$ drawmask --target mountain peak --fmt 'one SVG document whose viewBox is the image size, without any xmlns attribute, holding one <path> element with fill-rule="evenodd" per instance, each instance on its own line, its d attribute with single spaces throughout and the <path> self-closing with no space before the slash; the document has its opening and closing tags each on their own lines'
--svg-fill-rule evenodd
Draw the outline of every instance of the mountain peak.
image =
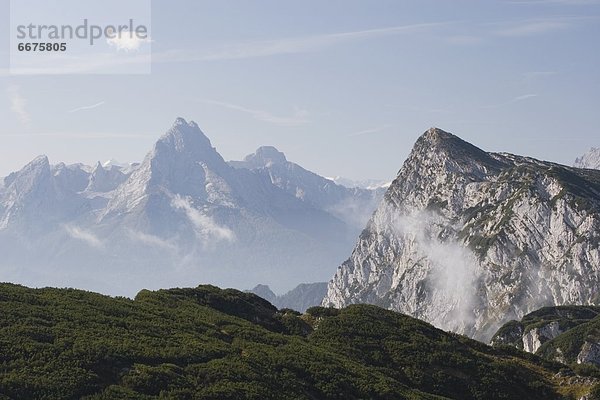
<svg viewBox="0 0 600 400">
<path fill-rule="evenodd" d="M 187 148 L 192 152 L 199 149 L 203 150 L 207 148 L 213 149 L 210 141 L 204 134 L 196 123 L 192 121 L 188 123 L 185 119 L 178 117 L 172 126 L 159 140 L 157 144 L 163 144 L 174 149 L 179 152 L 185 151 L 183 150 Z"/>
<path fill-rule="evenodd" d="M 281 165 L 287 163 L 286 155 L 272 146 L 261 146 L 254 153 L 249 155 L 244 158 L 244 162 L 245 162 L 251 165 L 251 168 L 255 168 L 268 167 L 272 165 Z"/>
<path fill-rule="evenodd" d="M 36 177 L 36 179 L 41 176 L 50 175 L 50 164 L 47 155 L 40 155 L 35 158 L 27 164 L 19 171 L 11 173 L 8 177 L 5 178 L 5 184 L 8 185 L 10 184 L 19 177 Z"/>
<path fill-rule="evenodd" d="M 28 165 L 32 165 L 49 166 L 49 160 L 47 156 L 45 155 L 39 155 L 31 161 Z"/>
<path fill-rule="evenodd" d="M 485 165 L 489 168 L 496 168 L 500 167 L 502 163 L 495 159 L 488 153 L 455 135 L 445 131 L 436 127 L 432 127 L 419 137 L 413 149 L 413 154 L 422 159 L 424 154 L 430 156 L 433 154 L 438 155 L 442 155 L 453 163 L 470 165 L 474 162 Z"/>
<path fill-rule="evenodd" d="M 433 147 L 447 147 L 450 145 L 454 146 L 459 145 L 463 146 L 466 145 L 471 145 L 464 141 L 457 136 L 436 127 L 432 127 L 422 134 L 418 141 L 426 142 L 428 144 Z"/>
</svg>

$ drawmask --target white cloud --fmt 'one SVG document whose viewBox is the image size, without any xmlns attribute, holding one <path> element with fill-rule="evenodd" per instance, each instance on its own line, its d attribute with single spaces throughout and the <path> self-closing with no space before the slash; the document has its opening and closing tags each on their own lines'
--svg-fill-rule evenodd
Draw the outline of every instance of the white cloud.
<svg viewBox="0 0 600 400">
<path fill-rule="evenodd" d="M 75 226 L 69 225 L 64 225 L 64 227 L 69 236 L 73 238 L 84 242 L 90 246 L 96 248 L 100 248 L 104 247 L 103 242 L 96 236 L 92 233 Z"/>
<path fill-rule="evenodd" d="M 455 239 L 443 241 L 438 237 L 438 230 L 447 223 L 436 214 L 425 211 L 417 211 L 407 215 L 401 213 L 391 206 L 386 213 L 377 214 L 391 219 L 390 226 L 396 236 L 403 240 L 405 251 L 410 254 L 410 258 L 418 261 L 414 267 L 423 269 L 422 276 L 432 290 L 430 294 L 432 301 L 445 306 L 430 311 L 429 319 L 431 323 L 444 329 L 455 331 L 472 326 L 474 318 L 473 310 L 476 300 L 476 283 L 482 272 L 476 257 L 470 249 Z"/>
<path fill-rule="evenodd" d="M 101 106 L 105 104 L 105 101 L 102 101 L 92 105 L 78 107 L 74 109 L 67 111 L 70 113 L 74 113 L 80 111 L 86 110 L 90 110 Z"/>
<path fill-rule="evenodd" d="M 140 50 L 139 49 L 143 43 L 151 43 L 151 39 L 149 37 L 145 38 L 141 38 L 134 34 L 130 34 L 127 30 L 115 35 L 113 38 L 108 38 L 107 42 L 110 46 L 115 47 L 117 51 L 123 51 L 127 52 Z"/>
<path fill-rule="evenodd" d="M 308 111 L 296 107 L 292 116 L 287 117 L 277 116 L 267 111 L 254 109 L 235 104 L 214 100 L 203 99 L 202 102 L 208 104 L 214 105 L 248 114 L 253 118 L 257 120 L 270 123 L 281 126 L 297 126 L 311 122 L 308 120 Z"/>
<path fill-rule="evenodd" d="M 511 103 L 517 102 L 531 98 L 538 97 L 538 95 L 536 94 L 526 94 L 515 97 L 511 101 Z"/>
<path fill-rule="evenodd" d="M 171 205 L 176 209 L 183 210 L 194 227 L 196 232 L 197 236 L 203 240 L 205 245 L 220 241 L 233 241 L 235 237 L 234 233 L 229 228 L 218 225 L 213 219 L 193 207 L 189 199 L 176 195 L 172 200 Z"/>
<path fill-rule="evenodd" d="M 20 91 L 20 87 L 15 85 L 9 86 L 7 91 L 10 103 L 10 109 L 24 125 L 30 125 L 30 116 L 26 109 L 27 100 L 22 96 Z"/>
<path fill-rule="evenodd" d="M 160 237 L 133 230 L 129 230 L 127 233 L 128 237 L 132 240 L 153 247 L 157 247 L 172 251 L 177 251 L 178 247 L 170 241 L 162 239 Z"/>
</svg>

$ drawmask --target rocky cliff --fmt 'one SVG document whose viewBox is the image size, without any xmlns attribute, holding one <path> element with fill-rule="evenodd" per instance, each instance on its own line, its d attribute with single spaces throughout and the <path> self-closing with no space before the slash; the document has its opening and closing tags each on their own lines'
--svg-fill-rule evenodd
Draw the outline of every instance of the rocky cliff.
<svg viewBox="0 0 600 400">
<path fill-rule="evenodd" d="M 341 265 L 330 283 L 323 304 L 340 307 L 353 303 L 373 303 L 423 319 L 439 327 L 488 341 L 501 324 L 544 306 L 566 304 L 598 304 L 600 285 L 600 171 L 578 169 L 510 154 L 488 153 L 440 129 L 432 128 L 421 136 L 360 237 L 349 259 Z"/>
</svg>

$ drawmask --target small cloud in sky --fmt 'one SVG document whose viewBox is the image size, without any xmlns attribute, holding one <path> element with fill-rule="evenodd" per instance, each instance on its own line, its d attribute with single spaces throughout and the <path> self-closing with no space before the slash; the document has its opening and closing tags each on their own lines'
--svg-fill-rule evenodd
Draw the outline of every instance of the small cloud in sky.
<svg viewBox="0 0 600 400">
<path fill-rule="evenodd" d="M 91 105 L 78 107 L 68 111 L 69 113 L 73 113 L 81 111 L 94 109 L 101 106 L 105 104 L 105 101 L 102 101 Z"/>
<path fill-rule="evenodd" d="M 484 109 L 498 108 L 516 103 L 533 98 L 539 97 L 539 94 L 535 94 L 531 93 L 533 94 L 525 94 L 517 96 L 509 100 L 502 103 L 485 106 L 480 107 Z"/>
<path fill-rule="evenodd" d="M 366 129 L 351 133 L 347 136 L 352 137 L 370 135 L 378 133 L 385 131 L 394 126 L 390 124 L 387 124 L 380 126 Z"/>
<path fill-rule="evenodd" d="M 267 111 L 254 109 L 239 105 L 221 101 L 205 99 L 201 99 L 203 103 L 214 105 L 248 114 L 253 118 L 257 120 L 270 123 L 281 126 L 298 126 L 311 122 L 308 118 L 309 114 L 307 110 L 301 108 L 295 107 L 292 116 L 277 116 Z"/>
<path fill-rule="evenodd" d="M 516 97 L 511 100 L 511 103 L 517 102 L 531 98 L 538 97 L 538 94 L 525 94 Z"/>
<path fill-rule="evenodd" d="M 17 117 L 21 123 L 27 126 L 30 124 L 31 119 L 29 114 L 26 109 L 27 101 L 21 94 L 20 87 L 16 85 L 12 85 L 8 87 L 7 92 L 9 99 L 10 105 L 10 109 Z"/>
<path fill-rule="evenodd" d="M 151 42 L 150 37 L 145 38 L 141 38 L 136 34 L 130 34 L 129 30 L 124 30 L 119 34 L 115 34 L 114 38 L 107 38 L 107 42 L 110 47 L 115 47 L 117 51 L 123 51 L 127 52 L 139 50 L 142 44 Z"/>
<path fill-rule="evenodd" d="M 73 238 L 81 241 L 87 244 L 92 247 L 96 248 L 100 248 L 104 247 L 103 242 L 96 236 L 92 233 L 76 226 L 70 225 L 63 225 L 68 235 Z"/>
</svg>

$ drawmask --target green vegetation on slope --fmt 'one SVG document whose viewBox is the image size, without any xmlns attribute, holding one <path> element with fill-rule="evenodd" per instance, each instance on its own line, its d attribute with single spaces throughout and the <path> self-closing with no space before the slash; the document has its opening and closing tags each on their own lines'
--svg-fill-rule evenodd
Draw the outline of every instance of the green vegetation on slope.
<svg viewBox="0 0 600 400">
<path fill-rule="evenodd" d="M 496 344 L 511 345 L 523 350 L 523 335 L 532 329 L 542 327 L 552 322 L 557 322 L 560 330 L 565 332 L 573 328 L 590 321 L 600 315 L 600 307 L 594 306 L 553 306 L 551 307 L 544 307 L 526 315 L 519 321 L 510 321 L 502 326 L 496 333 L 492 339 L 492 343 Z"/>
<path fill-rule="evenodd" d="M 277 310 L 267 302 L 252 294 L 206 286 L 190 289 L 141 291 L 135 299 L 114 298 L 72 289 L 31 289 L 3 283 L 0 287 L 0 399 L 375 399 L 552 399 L 573 398 L 590 387 L 571 388 L 555 376 L 564 366 L 509 348 L 493 348 L 461 336 L 446 333 L 418 320 L 373 306 L 355 305 L 341 310 L 314 308 L 301 315 L 290 310 Z"/>
</svg>

